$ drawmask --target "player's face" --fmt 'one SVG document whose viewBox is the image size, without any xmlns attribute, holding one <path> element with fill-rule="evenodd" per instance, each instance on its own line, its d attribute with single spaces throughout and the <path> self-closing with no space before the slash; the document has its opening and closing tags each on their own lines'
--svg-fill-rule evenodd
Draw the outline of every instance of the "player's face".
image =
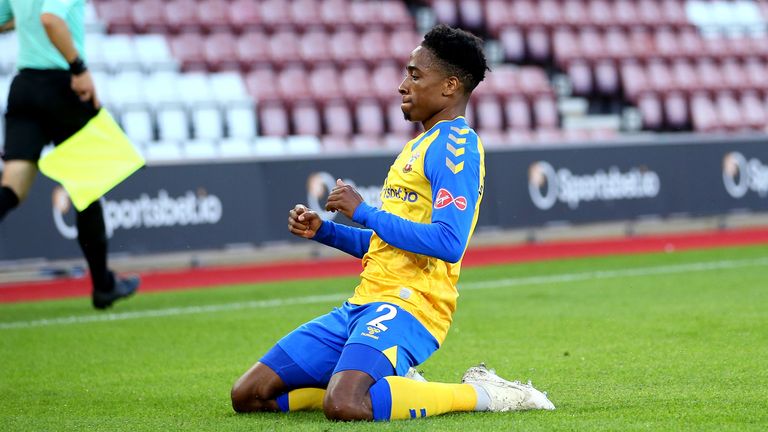
<svg viewBox="0 0 768 432">
<path fill-rule="evenodd" d="M 398 89 L 402 97 L 401 109 L 406 120 L 417 122 L 423 122 L 431 118 L 443 108 L 444 102 L 442 92 L 445 77 L 441 70 L 436 66 L 432 54 L 426 49 L 420 46 L 412 52 L 406 68 L 406 75 Z"/>
</svg>

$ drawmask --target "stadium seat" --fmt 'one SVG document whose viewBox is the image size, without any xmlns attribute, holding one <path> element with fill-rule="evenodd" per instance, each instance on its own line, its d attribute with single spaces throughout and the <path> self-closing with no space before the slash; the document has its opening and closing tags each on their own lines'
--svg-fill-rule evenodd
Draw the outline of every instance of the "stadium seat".
<svg viewBox="0 0 768 432">
<path fill-rule="evenodd" d="M 161 106 L 165 106 L 177 103 L 181 100 L 179 85 L 179 73 L 168 71 L 159 71 L 149 75 L 145 75 L 143 79 L 142 86 L 144 90 L 144 96 L 145 100 L 152 108 L 156 109 Z"/>
<path fill-rule="evenodd" d="M 695 68 L 696 72 L 701 88 L 710 91 L 715 91 L 724 87 L 724 79 L 721 74 L 719 68 L 714 61 L 708 58 L 699 58 L 696 63 Z"/>
<path fill-rule="evenodd" d="M 191 32 L 200 32 L 201 26 L 198 17 L 198 3 L 194 0 L 167 0 L 165 7 L 165 16 L 167 27 L 172 33 Z"/>
<path fill-rule="evenodd" d="M 191 160 L 200 159 L 216 159 L 220 157 L 219 147 L 214 140 L 197 139 L 195 140 L 191 140 L 183 144 L 182 148 L 182 152 L 185 159 L 193 159 Z"/>
<path fill-rule="evenodd" d="M 258 102 L 275 101 L 282 99 L 277 84 L 277 75 L 273 69 L 268 67 L 262 67 L 253 70 L 245 75 L 245 84 L 249 94 Z"/>
<path fill-rule="evenodd" d="M 276 101 L 266 101 L 258 106 L 258 123 L 260 131 L 260 135 L 269 136 L 277 136 L 281 137 L 286 136 L 290 133 L 288 114 L 283 104 Z"/>
<path fill-rule="evenodd" d="M 375 91 L 371 88 L 370 81 L 370 74 L 367 68 L 363 65 L 354 65 L 343 70 L 341 77 L 341 88 L 344 96 L 349 101 L 353 103 L 362 98 L 371 97 L 376 96 Z"/>
<path fill-rule="evenodd" d="M 378 10 L 376 2 L 366 1 L 353 1 L 348 4 L 350 22 L 353 24 L 357 31 L 363 31 L 367 29 L 376 28 L 383 26 L 383 23 L 380 22 L 378 18 Z"/>
<path fill-rule="evenodd" d="M 218 140 L 224 138 L 224 128 L 222 112 L 216 106 L 199 106 L 191 109 L 192 127 L 194 131 L 193 136 L 197 139 L 201 139 Z"/>
<path fill-rule="evenodd" d="M 673 88 L 674 84 L 670 70 L 662 60 L 657 59 L 649 62 L 646 69 L 646 73 L 648 78 L 648 83 L 651 90 L 658 93 L 664 93 L 669 91 Z"/>
<path fill-rule="evenodd" d="M 525 38 L 523 33 L 519 27 L 506 27 L 501 30 L 499 36 L 505 61 L 516 63 L 519 63 L 523 62 L 526 56 L 525 45 Z"/>
<path fill-rule="evenodd" d="M 519 71 L 518 67 L 509 65 L 499 65 L 494 68 L 492 73 L 486 75 L 486 79 L 484 83 L 488 84 L 492 93 L 505 97 L 521 93 L 522 91 L 519 85 L 518 80 Z"/>
<path fill-rule="evenodd" d="M 637 21 L 638 13 L 635 9 L 635 2 L 631 1 L 616 1 L 612 2 L 614 10 L 613 9 L 614 22 L 622 26 L 627 27 L 634 25 Z"/>
<path fill-rule="evenodd" d="M 106 24 L 108 32 L 112 34 L 119 33 L 126 34 L 130 34 L 134 32 L 133 25 L 131 0 L 110 0 L 100 2 L 96 4 L 98 15 Z"/>
<path fill-rule="evenodd" d="M 389 48 L 389 39 L 387 33 L 382 30 L 369 30 L 362 33 L 360 37 L 360 55 L 368 64 L 370 68 L 383 61 L 388 61 L 394 58 Z"/>
<path fill-rule="evenodd" d="M 693 95 L 691 102 L 691 114 L 693 129 L 698 132 L 712 132 L 717 131 L 720 127 L 715 106 L 706 94 L 701 92 Z"/>
<path fill-rule="evenodd" d="M 644 129 L 653 130 L 661 130 L 663 123 L 663 115 L 661 102 L 656 94 L 652 93 L 645 93 L 640 95 L 637 103 L 642 119 Z"/>
<path fill-rule="evenodd" d="M 157 112 L 157 117 L 158 137 L 160 141 L 171 141 L 182 142 L 190 139 L 190 128 L 189 119 L 186 111 L 181 107 L 170 106 L 159 108 Z"/>
<path fill-rule="evenodd" d="M 571 62 L 567 69 L 567 73 L 571 83 L 573 94 L 577 96 L 589 96 L 592 92 L 593 86 L 592 69 L 585 59 L 576 59 Z"/>
<path fill-rule="evenodd" d="M 285 146 L 287 154 L 304 155 L 312 155 L 322 153 L 322 145 L 318 137 L 313 135 L 295 135 L 287 138 Z"/>
<path fill-rule="evenodd" d="M 257 156 L 280 156 L 287 153 L 285 139 L 277 136 L 271 136 L 269 137 L 260 137 L 253 141 L 253 154 Z"/>
<path fill-rule="evenodd" d="M 270 59 L 270 41 L 268 36 L 259 30 L 252 30 L 244 33 L 239 37 L 236 43 L 236 55 L 242 70 L 251 70 L 266 66 L 271 67 L 272 63 Z"/>
<path fill-rule="evenodd" d="M 687 56 L 690 58 L 696 58 L 703 54 L 705 50 L 703 41 L 697 30 L 690 28 L 684 28 L 678 34 L 679 54 Z"/>
<path fill-rule="evenodd" d="M 519 68 L 519 77 L 518 82 L 523 93 L 529 95 L 533 95 L 552 94 L 552 90 L 545 72 L 542 68 L 534 66 L 524 66 Z"/>
<path fill-rule="evenodd" d="M 384 105 L 386 118 L 389 132 L 395 134 L 408 135 L 413 133 L 415 128 L 413 123 L 404 119 L 403 113 L 401 109 L 401 98 L 398 97 L 393 99 Z"/>
<path fill-rule="evenodd" d="M 479 0 L 462 0 L 458 2 L 459 14 L 462 28 L 475 32 L 483 30 L 484 21 L 483 10 L 483 3 Z"/>
<path fill-rule="evenodd" d="M 601 27 L 605 27 L 616 24 L 616 22 L 611 5 L 612 2 L 607 0 L 589 0 L 588 5 L 589 22 L 593 25 L 596 25 Z"/>
<path fill-rule="evenodd" d="M 332 30 L 347 26 L 351 26 L 351 20 L 349 16 L 349 0 L 325 0 L 320 3 L 320 18 L 322 22 L 328 30 Z"/>
<path fill-rule="evenodd" d="M 214 99 L 220 106 L 225 106 L 235 104 L 241 104 L 249 105 L 252 100 L 248 95 L 242 75 L 236 72 L 222 72 L 209 74 L 208 79 Z"/>
<path fill-rule="evenodd" d="M 353 135 L 350 142 L 352 148 L 357 150 L 366 151 L 377 150 L 383 148 L 383 143 L 381 138 L 376 136 L 364 135 Z"/>
<path fill-rule="evenodd" d="M 562 11 L 563 9 L 563 20 L 569 25 L 579 28 L 590 24 L 588 12 L 584 3 L 580 0 L 563 0 Z"/>
<path fill-rule="evenodd" d="M 384 118 L 382 109 L 377 99 L 366 98 L 361 100 L 354 105 L 355 122 L 357 126 L 357 133 L 362 135 L 379 136 L 383 135 L 385 132 Z"/>
<path fill-rule="evenodd" d="M 654 55 L 655 51 L 652 37 L 649 31 L 643 27 L 633 27 L 629 33 L 630 52 L 633 58 L 645 59 Z M 618 2 L 621 3 L 629 3 L 627 2 Z"/>
<path fill-rule="evenodd" d="M 612 60 L 599 60 L 594 66 L 594 76 L 596 89 L 600 95 L 607 96 L 616 96 L 619 92 L 619 79 L 618 72 Z"/>
<path fill-rule="evenodd" d="M 101 48 L 104 62 L 109 70 L 114 72 L 130 70 L 137 70 L 141 69 L 141 64 L 138 60 L 132 36 L 128 35 L 111 35 L 102 40 Z"/>
<path fill-rule="evenodd" d="M 230 5 L 228 1 L 224 0 L 200 0 L 197 7 L 197 20 L 205 31 L 210 33 L 219 32 L 231 32 L 231 26 L 229 12 Z"/>
<path fill-rule="evenodd" d="M 525 130 L 518 130 L 512 129 L 507 132 L 506 138 L 507 142 L 507 146 L 512 147 L 526 147 L 532 145 L 534 142 L 534 138 L 533 134 L 529 131 Z"/>
<path fill-rule="evenodd" d="M 321 138 L 321 146 L 324 153 L 348 153 L 351 147 L 349 138 L 347 137 L 331 135 L 326 135 Z"/>
<path fill-rule="evenodd" d="M 536 129 L 558 129 L 558 119 L 557 106 L 554 97 L 550 95 L 540 95 L 535 98 L 533 102 L 533 110 L 534 112 Z"/>
<path fill-rule="evenodd" d="M 662 14 L 664 18 L 665 23 L 677 28 L 683 27 L 688 25 L 688 18 L 687 18 L 684 6 L 684 2 L 677 0 L 662 0 L 660 5 Z"/>
<path fill-rule="evenodd" d="M 636 1 L 638 17 L 635 19 L 641 24 L 652 27 L 665 22 L 663 21 L 664 17 L 657 1 L 658 0 L 638 0 Z"/>
<path fill-rule="evenodd" d="M 539 11 L 534 1 L 530 0 L 519 0 L 512 3 L 509 12 L 510 23 L 513 24 L 526 27 L 531 26 L 541 26 L 542 24 L 539 18 Z"/>
<path fill-rule="evenodd" d="M 160 141 L 148 143 L 143 147 L 143 153 L 148 163 L 175 161 L 181 160 L 183 156 L 181 145 L 176 141 Z"/>
<path fill-rule="evenodd" d="M 515 26 L 510 13 L 511 5 L 510 3 L 503 0 L 488 0 L 485 2 L 484 15 L 484 19 L 485 25 L 491 36 L 499 38 L 504 29 L 509 28 L 514 28 Z"/>
<path fill-rule="evenodd" d="M 741 109 L 744 117 L 743 121 L 746 126 L 755 130 L 765 130 L 768 123 L 768 107 L 765 106 L 756 91 L 747 91 L 741 95 Z"/>
<path fill-rule="evenodd" d="M 298 100 L 308 98 L 310 94 L 310 87 L 308 78 L 306 72 L 302 66 L 295 65 L 286 68 L 278 74 L 277 84 L 281 95 L 283 99 L 289 102 L 294 102 Z"/>
<path fill-rule="evenodd" d="M 734 97 L 732 92 L 728 91 L 721 91 L 716 96 L 716 103 L 718 118 L 723 127 L 730 131 L 736 131 L 748 127 L 742 114 L 740 104 Z"/>
<path fill-rule="evenodd" d="M 684 58 L 679 58 L 674 60 L 671 67 L 671 71 L 673 76 L 673 84 L 676 89 L 688 92 L 693 91 L 699 87 L 699 81 L 696 72 L 691 64 Z"/>
<path fill-rule="evenodd" d="M 301 38 L 300 43 L 300 51 L 302 60 L 308 65 L 313 65 L 324 62 L 329 62 L 332 60 L 331 51 L 328 34 L 323 29 L 315 29 L 305 33 Z"/>
<path fill-rule="evenodd" d="M 565 21 L 563 15 L 563 6 L 556 0 L 543 0 L 538 2 L 538 17 L 542 25 L 551 28 L 564 25 Z"/>
<path fill-rule="evenodd" d="M 407 8 L 405 2 L 398 0 L 388 0 L 390 1 L 378 2 L 371 2 L 375 5 L 378 5 L 379 9 L 377 16 L 377 19 L 385 24 L 389 30 L 396 32 L 414 28 L 414 20 Z"/>
<path fill-rule="evenodd" d="M 580 50 L 581 47 L 578 39 L 575 34 L 570 28 L 564 27 L 559 27 L 554 32 L 552 40 L 554 57 L 557 63 L 563 65 L 569 64 L 573 60 L 583 58 L 583 54 Z"/>
<path fill-rule="evenodd" d="M 241 69 L 238 61 L 237 40 L 230 32 L 222 32 L 210 35 L 205 38 L 203 49 L 205 59 L 208 69 L 212 71 L 232 71 Z"/>
<path fill-rule="evenodd" d="M 318 19 L 320 16 L 320 11 L 319 2 L 315 0 L 295 0 L 290 3 L 289 10 L 291 23 L 301 31 L 305 31 L 309 28 L 320 24 Z"/>
<path fill-rule="evenodd" d="M 202 105 L 216 105 L 216 98 L 210 83 L 209 74 L 202 72 L 187 72 L 189 73 L 180 74 L 178 80 L 178 88 L 180 99 L 188 108 L 192 108 Z"/>
<path fill-rule="evenodd" d="M 325 105 L 323 111 L 323 117 L 326 133 L 330 135 L 350 136 L 353 132 L 353 122 L 349 107 L 343 99 L 331 99 Z"/>
<path fill-rule="evenodd" d="M 322 134 L 322 126 L 319 107 L 311 100 L 301 100 L 293 105 L 291 113 L 291 117 L 293 126 L 293 133 L 299 135 L 309 135 L 318 136 Z"/>
<path fill-rule="evenodd" d="M 616 60 L 620 60 L 625 58 L 631 56 L 630 45 L 626 33 L 621 28 L 615 27 L 611 27 L 605 31 L 603 40 L 604 42 L 605 53 L 607 57 Z"/>
<path fill-rule="evenodd" d="M 753 57 L 745 59 L 744 66 L 748 81 L 751 87 L 755 89 L 761 89 L 765 90 L 768 89 L 768 68 L 766 68 L 766 63 L 761 59 Z"/>
<path fill-rule="evenodd" d="M 165 2 L 161 0 L 139 0 L 133 3 L 131 11 L 131 18 L 134 30 L 139 33 L 165 33 L 166 29 L 165 10 Z"/>
<path fill-rule="evenodd" d="M 624 96 L 630 101 L 636 101 L 642 91 L 648 90 L 649 86 L 643 67 L 637 62 L 633 60 L 626 60 L 622 62 L 620 69 L 621 80 Z"/>
<path fill-rule="evenodd" d="M 338 70 L 333 65 L 327 64 L 315 68 L 309 75 L 310 95 L 316 100 L 323 102 L 333 98 L 337 98 L 342 94 L 341 81 L 339 78 L 340 74 Z"/>
<path fill-rule="evenodd" d="M 720 68 L 721 74 L 724 79 L 723 85 L 730 90 L 739 90 L 737 91 L 745 90 L 751 87 L 747 73 L 735 59 L 731 58 L 724 58 L 720 64 Z"/>
<path fill-rule="evenodd" d="M 269 40 L 269 57 L 275 66 L 280 67 L 284 67 L 290 64 L 293 65 L 301 64 L 301 53 L 299 36 L 291 30 L 282 30 L 273 34 Z"/>
<path fill-rule="evenodd" d="M 227 136 L 231 138 L 246 139 L 251 139 L 257 135 L 256 113 L 252 106 L 231 106 L 225 108 L 224 120 L 227 131 Z"/>
<path fill-rule="evenodd" d="M 261 15 L 259 3 L 253 0 L 233 0 L 230 4 L 228 9 L 229 21 L 233 29 L 239 33 L 247 31 L 261 31 Z"/>
<path fill-rule="evenodd" d="M 504 127 L 504 117 L 501 104 L 498 98 L 494 95 L 483 95 L 476 100 L 476 109 L 478 116 L 478 123 L 477 128 L 485 132 L 494 132 L 501 131 Z"/>
<path fill-rule="evenodd" d="M 282 31 L 287 32 L 292 30 L 292 20 L 290 8 L 288 2 L 281 0 L 262 0 L 260 10 L 261 22 L 268 30 L 277 31 Z"/>
<path fill-rule="evenodd" d="M 422 37 L 414 31 L 404 31 L 391 33 L 389 43 L 389 49 L 394 59 L 405 67 L 411 53 L 422 41 Z"/>
<path fill-rule="evenodd" d="M 454 0 L 433 0 L 431 6 L 432 11 L 434 12 L 437 23 L 453 26 L 457 25 L 459 21 L 458 16 L 458 9 Z"/>
<path fill-rule="evenodd" d="M 144 75 L 137 71 L 125 71 L 112 76 L 108 81 L 108 86 L 102 86 L 102 90 L 105 88 L 111 102 L 120 112 L 128 107 L 146 106 L 147 102 L 142 91 L 136 91 L 144 88 Z"/>
<path fill-rule="evenodd" d="M 171 51 L 167 40 L 163 35 L 155 34 L 148 34 L 144 35 L 133 35 L 136 57 L 144 71 L 148 73 L 160 70 L 178 70 L 178 64 L 171 54 Z"/>
<path fill-rule="evenodd" d="M 181 62 L 182 70 L 187 71 L 198 71 L 207 69 L 204 50 L 204 39 L 199 33 L 184 33 L 171 39 L 171 50 L 174 56 Z"/>
<path fill-rule="evenodd" d="M 384 148 L 394 150 L 400 152 L 404 147 L 410 140 L 414 138 L 413 136 L 405 134 L 390 133 L 384 135 L 382 144 Z"/>
<path fill-rule="evenodd" d="M 507 129 L 511 130 L 524 131 L 530 130 L 532 124 L 530 107 L 527 100 L 522 95 L 518 95 L 508 98 L 505 102 L 505 113 Z"/>
<path fill-rule="evenodd" d="M 680 92 L 672 92 L 664 96 L 664 105 L 665 121 L 668 128 L 676 131 L 688 129 L 689 124 L 689 120 L 687 100 L 684 94 Z"/>
<path fill-rule="evenodd" d="M 353 30 L 348 29 L 336 31 L 330 38 L 330 45 L 332 58 L 339 64 L 346 64 L 361 59 L 361 52 L 359 44 L 359 35 Z"/>
<path fill-rule="evenodd" d="M 248 139 L 229 138 L 221 141 L 219 144 L 218 149 L 220 156 L 226 158 L 240 158 L 254 156 L 255 150 L 252 141 Z"/>
<path fill-rule="evenodd" d="M 121 124 L 124 131 L 132 143 L 144 143 L 154 141 L 155 137 L 154 128 L 151 114 L 148 110 L 142 109 L 125 109 L 121 115 Z"/>
</svg>

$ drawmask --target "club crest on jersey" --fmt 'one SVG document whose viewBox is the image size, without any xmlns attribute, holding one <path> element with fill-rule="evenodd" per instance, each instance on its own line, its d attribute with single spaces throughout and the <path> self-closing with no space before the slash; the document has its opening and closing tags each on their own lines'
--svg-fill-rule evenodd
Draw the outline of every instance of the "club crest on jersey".
<svg viewBox="0 0 768 432">
<path fill-rule="evenodd" d="M 452 194 L 448 190 L 441 188 L 438 192 L 434 205 L 434 209 L 441 209 L 453 204 L 460 210 L 463 211 L 467 208 L 467 199 L 463 196 L 461 196 L 454 198 Z"/>
<path fill-rule="evenodd" d="M 403 168 L 403 173 L 408 173 L 412 171 L 412 166 L 415 161 L 419 158 L 420 154 L 421 153 L 417 152 L 411 155 L 411 157 Z"/>
</svg>

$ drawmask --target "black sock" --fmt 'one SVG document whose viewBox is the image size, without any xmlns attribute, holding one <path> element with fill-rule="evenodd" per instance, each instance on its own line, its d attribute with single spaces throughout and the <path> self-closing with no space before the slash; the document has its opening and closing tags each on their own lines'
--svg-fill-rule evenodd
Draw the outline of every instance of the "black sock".
<svg viewBox="0 0 768 432">
<path fill-rule="evenodd" d="M 96 201 L 83 211 L 77 213 L 78 241 L 87 261 L 91 276 L 94 290 L 97 291 L 107 292 L 112 290 L 114 285 L 114 281 L 112 273 L 108 270 L 107 263 L 107 237 L 102 208 L 100 201 Z"/>
<path fill-rule="evenodd" d="M 0 188 L 0 221 L 2 221 L 6 214 L 11 210 L 16 207 L 19 203 L 19 199 L 15 192 L 10 188 L 5 186 Z"/>
</svg>

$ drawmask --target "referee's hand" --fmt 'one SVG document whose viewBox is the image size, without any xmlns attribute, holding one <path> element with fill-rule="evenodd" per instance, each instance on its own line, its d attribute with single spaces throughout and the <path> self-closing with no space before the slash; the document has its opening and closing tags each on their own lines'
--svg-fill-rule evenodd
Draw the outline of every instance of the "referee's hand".
<svg viewBox="0 0 768 432">
<path fill-rule="evenodd" d="M 95 108 L 100 108 L 100 103 L 97 96 L 94 83 L 90 71 L 85 71 L 78 75 L 73 75 L 71 78 L 71 88 L 83 102 L 92 101 Z"/>
<path fill-rule="evenodd" d="M 313 238 L 322 224 L 322 220 L 317 213 L 307 208 L 304 205 L 298 204 L 289 212 L 288 225 L 289 231 L 295 235 L 309 239 Z"/>
</svg>

